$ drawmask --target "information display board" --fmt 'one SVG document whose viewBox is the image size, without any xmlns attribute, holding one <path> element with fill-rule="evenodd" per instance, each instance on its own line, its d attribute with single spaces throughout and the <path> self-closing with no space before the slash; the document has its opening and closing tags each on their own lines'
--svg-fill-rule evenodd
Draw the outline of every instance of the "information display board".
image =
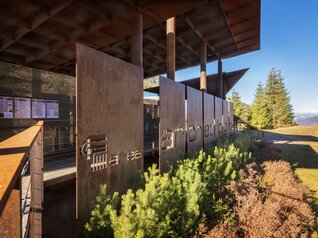
<svg viewBox="0 0 318 238">
<path fill-rule="evenodd" d="M 29 98 L 24 98 L 16 97 L 14 98 L 15 106 L 14 113 L 14 117 L 18 119 L 30 119 L 31 117 L 31 99 Z"/>
<path fill-rule="evenodd" d="M 13 99 L 12 97 L 0 96 L 0 118 L 11 119 L 13 118 Z"/>
<path fill-rule="evenodd" d="M 59 101 L 55 100 L 46 100 L 46 117 L 49 118 L 59 118 Z"/>
<path fill-rule="evenodd" d="M 46 118 L 46 100 L 42 99 L 32 99 L 32 118 Z"/>
</svg>

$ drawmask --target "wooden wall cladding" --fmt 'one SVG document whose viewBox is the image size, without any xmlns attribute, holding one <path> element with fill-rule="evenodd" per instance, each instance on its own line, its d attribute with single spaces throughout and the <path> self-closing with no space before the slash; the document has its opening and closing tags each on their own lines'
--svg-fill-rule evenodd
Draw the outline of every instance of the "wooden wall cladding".
<svg viewBox="0 0 318 238">
<path fill-rule="evenodd" d="M 216 138 L 222 136 L 223 132 L 222 127 L 222 105 L 223 103 L 221 98 L 215 97 L 215 136 Z"/>
<path fill-rule="evenodd" d="M 76 57 L 77 61 L 76 76 L 76 109 L 77 113 L 76 118 L 76 129 L 77 133 L 76 150 L 77 182 L 77 203 L 76 216 L 81 223 L 87 221 L 91 210 L 90 202 L 94 200 L 99 191 L 100 185 L 107 184 L 108 195 L 116 191 L 123 193 L 132 185 L 132 181 L 134 176 L 137 171 L 143 171 L 143 69 L 141 68 L 80 44 L 76 44 Z"/>
<path fill-rule="evenodd" d="M 196 89 L 189 87 L 187 87 L 187 153 L 191 154 L 192 153 L 199 151 L 203 146 L 203 113 L 202 92 Z"/>
<path fill-rule="evenodd" d="M 167 170 L 169 161 L 178 160 L 185 152 L 185 143 L 186 145 L 185 136 L 185 85 L 160 77 L 160 105 L 159 142 L 159 165 L 161 174 Z"/>
<path fill-rule="evenodd" d="M 204 144 L 204 148 L 207 149 L 214 139 L 215 135 L 214 116 L 214 96 L 206 93 L 203 93 L 204 116 L 204 128 L 203 126 L 204 132 L 204 138 L 203 136 Z"/>
</svg>

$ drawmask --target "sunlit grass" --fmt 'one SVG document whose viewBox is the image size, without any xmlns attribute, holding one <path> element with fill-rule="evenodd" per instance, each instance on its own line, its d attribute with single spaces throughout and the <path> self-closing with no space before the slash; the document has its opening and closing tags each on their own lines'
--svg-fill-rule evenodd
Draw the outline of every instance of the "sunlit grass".
<svg viewBox="0 0 318 238">
<path fill-rule="evenodd" d="M 283 128 L 272 130 L 266 131 L 275 135 L 282 136 L 282 140 L 288 142 L 275 145 L 280 148 L 286 160 L 287 160 L 291 163 L 295 170 L 295 173 L 300 180 L 304 183 L 316 198 L 316 203 L 314 207 L 316 213 L 317 225 L 318 223 L 318 157 L 318 126 L 296 126 L 287 128 Z M 318 237 L 317 233 L 312 237 Z"/>
</svg>

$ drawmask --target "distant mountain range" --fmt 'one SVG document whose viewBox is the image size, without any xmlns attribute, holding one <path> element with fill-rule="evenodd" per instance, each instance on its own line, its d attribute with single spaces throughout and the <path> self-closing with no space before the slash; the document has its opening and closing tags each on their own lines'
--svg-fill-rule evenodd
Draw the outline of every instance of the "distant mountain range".
<svg viewBox="0 0 318 238">
<path fill-rule="evenodd" d="M 316 113 L 295 113 L 295 119 L 294 119 L 297 124 L 302 125 L 318 125 L 318 112 L 314 112 Z"/>
</svg>

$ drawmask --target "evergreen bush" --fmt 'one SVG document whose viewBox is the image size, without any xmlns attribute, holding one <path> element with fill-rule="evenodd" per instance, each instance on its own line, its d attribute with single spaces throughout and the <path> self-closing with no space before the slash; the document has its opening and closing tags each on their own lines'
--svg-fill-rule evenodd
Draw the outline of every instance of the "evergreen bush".
<svg viewBox="0 0 318 238">
<path fill-rule="evenodd" d="M 106 185 L 101 186 L 100 194 L 97 197 L 92 211 L 90 220 L 85 226 L 85 234 L 89 237 L 173 237 L 190 237 L 197 229 L 204 215 L 210 221 L 216 222 L 222 218 L 230 220 L 232 212 L 228 203 L 226 194 L 228 181 L 236 178 L 239 170 L 252 157 L 248 149 L 251 141 L 250 136 L 245 133 L 241 134 L 222 138 L 223 144 L 217 143 L 216 147 L 210 148 L 207 153 L 202 151 L 177 162 L 175 166 L 171 166 L 170 172 L 161 175 L 155 165 L 150 168 L 148 173 L 144 173 L 145 186 L 135 192 L 130 189 L 120 197 L 116 192 L 112 197 L 106 195 Z"/>
</svg>

